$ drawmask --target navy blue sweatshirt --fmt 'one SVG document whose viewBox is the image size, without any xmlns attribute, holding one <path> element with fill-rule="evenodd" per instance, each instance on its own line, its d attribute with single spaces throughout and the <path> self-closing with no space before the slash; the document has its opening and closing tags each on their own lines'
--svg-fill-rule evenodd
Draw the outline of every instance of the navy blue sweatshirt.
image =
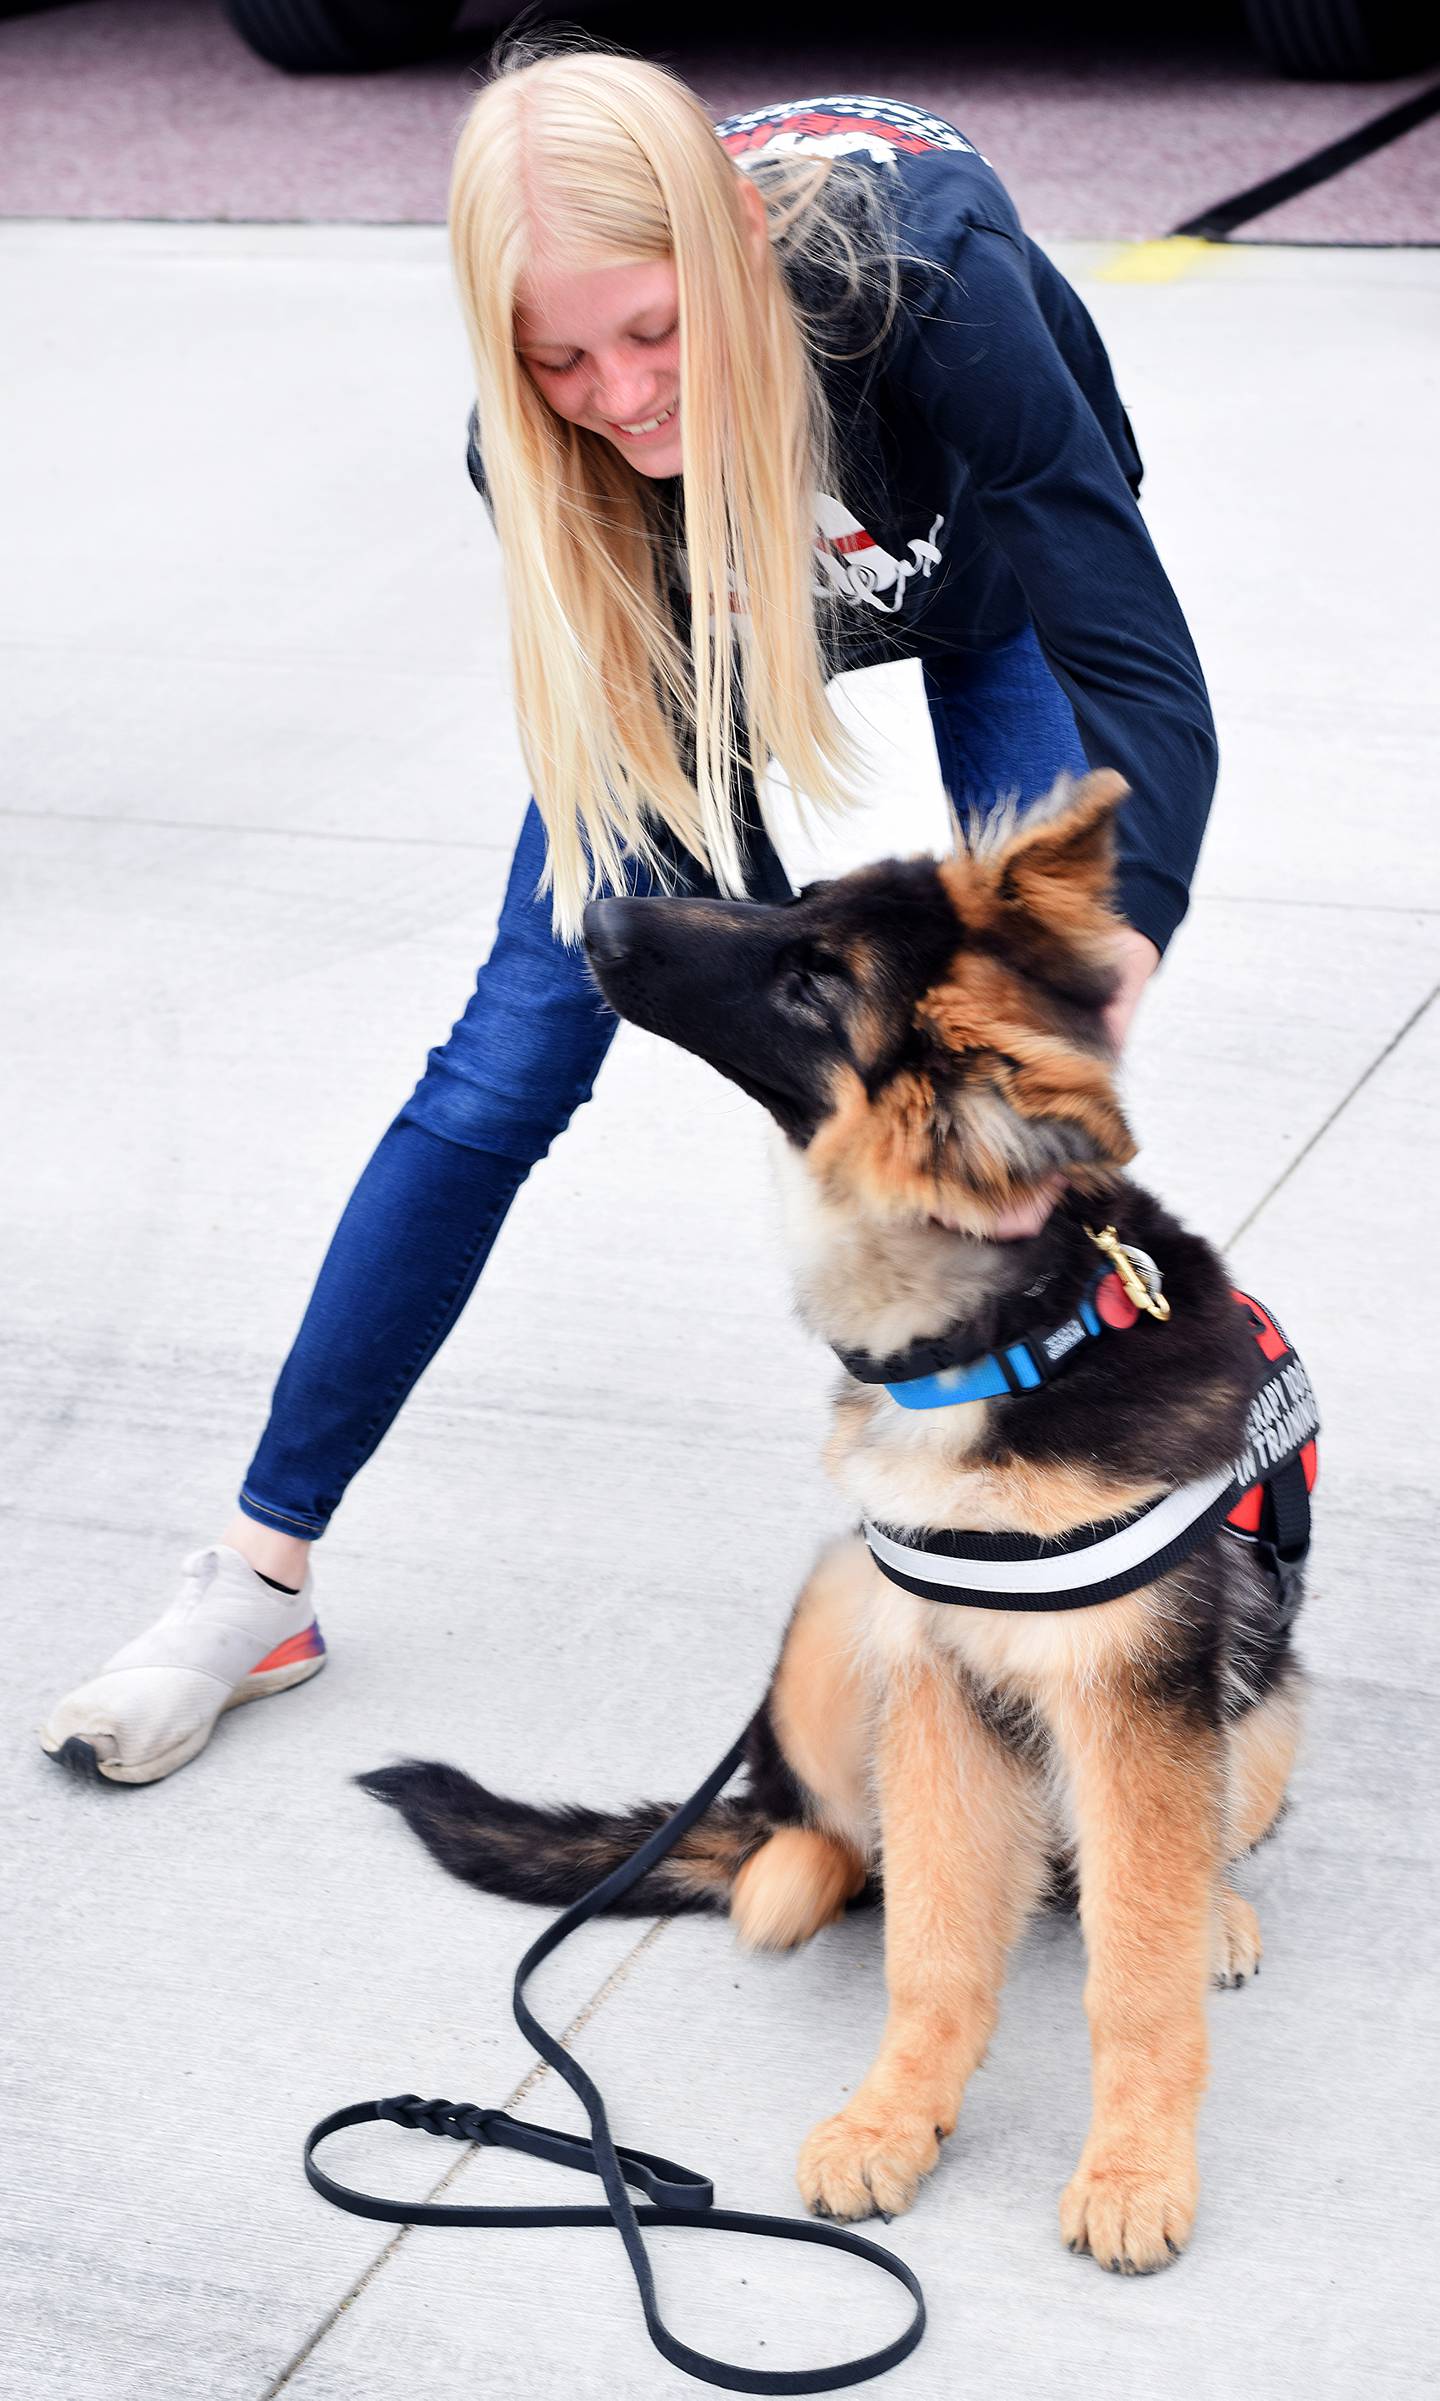
<svg viewBox="0 0 1440 2401">
<path fill-rule="evenodd" d="M 1141 464 L 1104 348 L 1084 305 L 1025 233 L 997 175 L 953 126 L 903 102 L 850 96 L 779 105 L 726 120 L 717 129 L 734 156 L 810 148 L 860 158 L 880 187 L 900 262 L 899 309 L 888 334 L 862 358 L 823 366 L 842 494 L 820 496 L 818 571 L 833 604 L 820 610 L 828 661 L 835 671 L 898 657 L 930 658 L 997 647 L 1032 623 L 1049 666 L 1072 703 L 1087 760 L 1123 773 L 1132 790 L 1121 816 L 1119 902 L 1128 920 L 1163 950 L 1183 914 L 1216 777 L 1216 744 L 1206 689 L 1184 619 L 1137 509 Z M 472 419 L 469 469 L 485 490 Z M 847 348 L 842 329 L 826 328 L 826 347 Z M 813 307 L 818 291 L 796 285 L 796 299 Z"/>
</svg>

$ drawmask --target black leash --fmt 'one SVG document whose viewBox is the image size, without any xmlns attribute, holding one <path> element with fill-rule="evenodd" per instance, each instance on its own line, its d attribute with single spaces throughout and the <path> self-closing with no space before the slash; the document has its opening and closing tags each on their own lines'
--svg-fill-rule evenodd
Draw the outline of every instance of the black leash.
<svg viewBox="0 0 1440 2401">
<path fill-rule="evenodd" d="M 531 2227 L 564 2225 L 613 2226 L 621 2236 L 636 2283 L 651 2341 L 669 2362 L 695 2378 L 732 2391 L 769 2395 L 828 2393 L 871 2379 L 899 2364 L 919 2343 L 926 2323 L 921 2283 L 908 2265 L 875 2243 L 834 2225 L 714 2208 L 711 2181 L 671 2161 L 614 2142 L 601 2092 L 582 2067 L 536 2019 L 525 2001 L 525 1985 L 540 1965 L 578 1928 L 627 1891 L 671 1850 L 730 1781 L 745 1754 L 743 1735 L 699 1787 L 630 1858 L 558 1917 L 525 1952 L 516 1970 L 511 2004 L 519 2029 L 580 2098 L 591 2126 L 590 2140 L 510 2118 L 502 2110 L 409 2095 L 359 2103 L 333 2112 L 311 2128 L 304 2147 L 305 2176 L 322 2197 L 353 2214 L 393 2224 Z M 814 2370 L 766 2371 L 744 2368 L 698 2351 L 670 2332 L 659 2309 L 651 2264 L 640 2230 L 642 2224 L 737 2232 L 823 2246 L 869 2261 L 900 2282 L 915 2300 L 911 2321 L 898 2338 L 861 2358 Z M 340 2184 L 316 2165 L 314 2153 L 323 2140 L 345 2128 L 380 2120 L 463 2141 L 499 2146 L 600 2176 L 606 2196 L 605 2206 L 465 2206 L 389 2201 Z M 638 2209 L 627 2185 L 651 2197 Z"/>
</svg>

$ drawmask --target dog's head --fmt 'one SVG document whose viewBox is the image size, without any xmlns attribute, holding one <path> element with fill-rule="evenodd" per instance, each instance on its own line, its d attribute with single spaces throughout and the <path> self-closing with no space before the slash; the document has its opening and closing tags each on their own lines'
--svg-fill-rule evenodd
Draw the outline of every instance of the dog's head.
<svg viewBox="0 0 1440 2401">
<path fill-rule="evenodd" d="M 601 989 L 619 1014 L 701 1056 L 765 1106 L 828 1192 L 884 1215 L 937 1218 L 976 1233 L 1058 1171 L 1079 1191 L 1103 1191 L 1135 1151 L 1117 1100 L 1102 1012 L 1114 989 L 1113 816 L 1126 788 L 1114 774 L 1092 773 L 1077 785 L 1064 780 L 1043 804 L 982 829 L 947 860 L 892 861 L 809 887 L 791 906 L 664 898 L 596 900 L 585 912 L 585 946 Z"/>
</svg>

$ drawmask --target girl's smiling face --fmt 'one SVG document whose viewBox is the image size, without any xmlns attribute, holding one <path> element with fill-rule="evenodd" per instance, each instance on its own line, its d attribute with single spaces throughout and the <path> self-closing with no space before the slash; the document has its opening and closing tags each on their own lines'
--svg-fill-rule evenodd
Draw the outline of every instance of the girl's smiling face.
<svg viewBox="0 0 1440 2401">
<path fill-rule="evenodd" d="M 673 260 L 661 260 L 568 272 L 556 266 L 530 274 L 518 295 L 515 326 L 516 351 L 537 389 L 559 416 L 610 441 L 639 473 L 660 479 L 681 472 L 680 353 L 677 276 Z"/>
</svg>

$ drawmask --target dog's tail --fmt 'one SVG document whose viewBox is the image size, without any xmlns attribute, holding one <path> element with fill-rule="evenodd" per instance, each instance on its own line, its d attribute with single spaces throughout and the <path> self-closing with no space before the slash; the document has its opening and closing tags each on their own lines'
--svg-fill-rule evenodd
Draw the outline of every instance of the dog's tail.
<svg viewBox="0 0 1440 2401">
<path fill-rule="evenodd" d="M 626 1811 L 608 1812 L 577 1806 L 540 1807 L 492 1792 L 452 1765 L 412 1760 L 356 1777 L 361 1789 L 398 1810 L 444 1868 L 462 1879 L 503 1897 L 554 1907 L 568 1906 L 630 1858 L 671 1813 L 671 1806 L 646 1802 Z M 613 1914 L 650 1916 L 684 1911 L 725 1910 L 737 1874 L 774 1829 L 754 1802 L 738 1798 L 717 1800 L 665 1859 L 614 1905 Z"/>
<path fill-rule="evenodd" d="M 463 1880 L 499 1896 L 552 1907 L 567 1907 L 633 1855 L 671 1813 L 671 1806 L 649 1802 L 615 1813 L 574 1806 L 541 1807 L 494 1793 L 452 1765 L 410 1759 L 354 1778 L 363 1791 L 397 1809 L 443 1867 Z M 733 1909 L 743 1939 L 762 1947 L 790 1947 L 836 1916 L 865 1883 L 863 1862 L 848 1846 L 809 1826 L 779 1824 L 750 1796 L 718 1799 L 665 1858 L 613 1905 L 609 1914 L 639 1916 Z"/>
</svg>

